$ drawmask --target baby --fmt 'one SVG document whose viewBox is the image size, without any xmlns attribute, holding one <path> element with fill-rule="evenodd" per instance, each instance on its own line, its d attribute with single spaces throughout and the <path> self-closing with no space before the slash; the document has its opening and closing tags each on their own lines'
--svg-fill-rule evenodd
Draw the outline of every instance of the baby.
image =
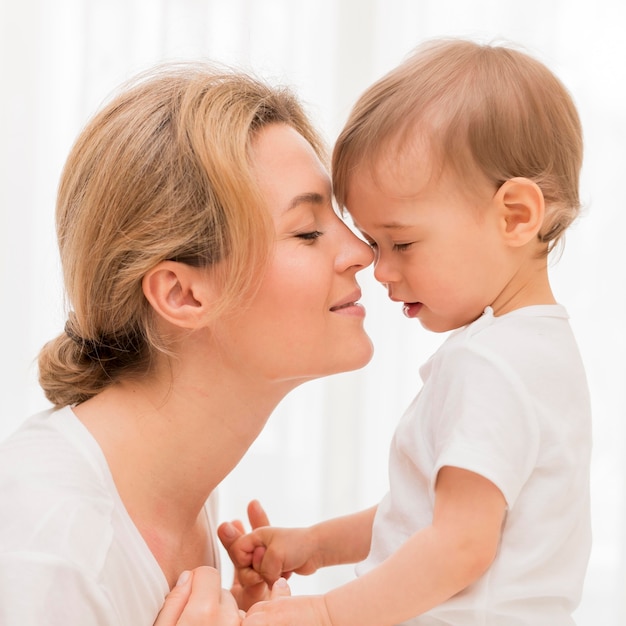
<svg viewBox="0 0 626 626">
<path fill-rule="evenodd" d="M 572 99 L 558 79 L 540 62 L 510 47 L 481 45 L 469 41 L 449 40 L 430 42 L 364 92 L 355 105 L 333 152 L 333 173 L 336 197 L 375 252 L 375 275 L 406 314 L 433 332 L 454 331 L 421 369 L 422 388 L 399 423 L 392 443 L 389 464 L 390 491 L 377 507 L 302 529 L 261 528 L 236 540 L 228 550 L 243 584 L 271 583 L 291 572 L 309 574 L 323 566 L 360 561 L 355 580 L 319 596 L 285 597 L 253 606 L 244 621 L 245 626 L 282 625 L 382 626 L 402 623 L 414 626 L 572 626 L 572 614 L 579 601 L 590 550 L 589 470 L 591 439 L 590 405 L 585 373 L 565 308 L 555 300 L 548 276 L 548 256 L 578 214 L 582 143 L 580 122 Z M 220 533 L 236 532 L 229 524 Z"/>
</svg>

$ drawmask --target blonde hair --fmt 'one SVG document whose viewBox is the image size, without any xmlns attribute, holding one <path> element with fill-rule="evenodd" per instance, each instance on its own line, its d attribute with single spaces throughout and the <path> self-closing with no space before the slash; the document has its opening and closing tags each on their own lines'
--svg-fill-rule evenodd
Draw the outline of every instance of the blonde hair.
<svg viewBox="0 0 626 626">
<path fill-rule="evenodd" d="M 146 373 L 156 351 L 169 352 L 165 339 L 158 334 L 152 309 L 143 294 L 141 282 L 147 271 L 165 259 L 212 269 L 223 291 L 216 315 L 224 311 L 253 290 L 269 256 L 274 234 L 272 222 L 251 170 L 250 145 L 259 129 L 278 122 L 292 126 L 311 144 L 320 158 L 325 159 L 323 144 L 294 95 L 288 89 L 272 87 L 247 74 L 214 65 L 193 63 L 161 66 L 132 80 L 86 127 L 76 141 L 62 173 L 57 202 L 57 232 L 67 297 L 71 309 L 64 333 L 44 346 L 39 357 L 40 383 L 48 399 L 57 407 L 85 401 L 124 375 Z"/>
<path fill-rule="evenodd" d="M 539 237 L 551 250 L 580 212 L 579 177 L 582 161 L 582 130 L 576 108 L 566 88 L 542 63 L 510 47 L 485 45 L 463 40 L 435 40 L 417 48 L 411 56 L 365 91 L 355 105 L 336 143 L 332 158 L 333 183 L 338 203 L 343 207 L 351 174 L 356 168 L 364 166 L 374 169 L 381 159 L 393 160 L 418 140 L 426 140 L 437 167 L 451 166 L 469 182 L 477 167 L 497 187 L 513 177 L 527 177 L 539 186 L 545 198 L 546 214 Z"/>
</svg>

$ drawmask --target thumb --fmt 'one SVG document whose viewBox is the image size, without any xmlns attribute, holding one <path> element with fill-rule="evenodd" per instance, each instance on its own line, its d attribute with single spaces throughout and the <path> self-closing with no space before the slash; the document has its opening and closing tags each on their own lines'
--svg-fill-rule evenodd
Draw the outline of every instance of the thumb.
<svg viewBox="0 0 626 626">
<path fill-rule="evenodd" d="M 226 550 L 229 551 L 231 546 L 237 539 L 245 534 L 245 532 L 242 524 L 238 519 L 231 522 L 225 522 L 220 525 L 217 530 L 218 537 Z"/>
<path fill-rule="evenodd" d="M 188 571 L 184 571 L 180 576 L 176 585 L 167 596 L 154 624 L 154 626 L 175 626 L 178 622 L 189 599 L 191 593 L 192 587 L 191 581 L 192 577 L 192 573 Z"/>
<path fill-rule="evenodd" d="M 274 583 L 272 587 L 270 596 L 270 600 L 275 600 L 281 597 L 286 597 L 291 596 L 291 591 L 286 579 L 281 577 Z"/>
</svg>

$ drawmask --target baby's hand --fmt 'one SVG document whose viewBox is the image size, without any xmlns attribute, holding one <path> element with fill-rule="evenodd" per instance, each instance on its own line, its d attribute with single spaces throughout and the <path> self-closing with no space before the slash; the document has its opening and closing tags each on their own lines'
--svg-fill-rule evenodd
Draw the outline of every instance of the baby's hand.
<svg viewBox="0 0 626 626">
<path fill-rule="evenodd" d="M 237 572 L 240 583 L 244 586 L 255 585 L 262 581 L 272 586 L 279 578 L 288 578 L 292 572 L 305 575 L 314 573 L 321 565 L 320 556 L 315 543 L 314 534 L 310 529 L 300 528 L 292 529 L 278 528 L 269 526 L 257 527 L 249 534 L 241 536 L 236 527 L 231 524 L 222 524 L 218 530 L 218 534 L 232 561 Z"/>
<path fill-rule="evenodd" d="M 255 603 L 270 598 L 269 585 L 248 565 L 239 565 L 232 559 L 235 566 L 234 579 L 231 591 L 240 609 L 246 610 Z M 238 519 L 232 522 L 222 524 L 218 529 L 218 535 L 227 551 L 231 554 L 235 542 L 246 535 L 243 525 Z M 269 519 L 258 501 L 252 501 L 248 507 L 248 517 L 252 529 L 264 526 L 269 526 Z"/>
</svg>

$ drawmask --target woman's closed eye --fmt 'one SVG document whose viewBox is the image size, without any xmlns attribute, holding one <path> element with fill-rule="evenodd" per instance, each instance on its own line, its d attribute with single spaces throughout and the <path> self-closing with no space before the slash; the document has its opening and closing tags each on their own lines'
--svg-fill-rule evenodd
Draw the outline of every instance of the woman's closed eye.
<svg viewBox="0 0 626 626">
<path fill-rule="evenodd" d="M 378 244 L 373 240 L 368 237 L 363 236 L 363 238 L 366 244 L 370 246 L 373 250 L 376 250 L 378 248 Z"/>
<path fill-rule="evenodd" d="M 314 242 L 315 240 L 323 235 L 323 232 L 316 230 L 312 231 L 308 231 L 295 234 L 295 237 L 308 242 Z"/>
</svg>

